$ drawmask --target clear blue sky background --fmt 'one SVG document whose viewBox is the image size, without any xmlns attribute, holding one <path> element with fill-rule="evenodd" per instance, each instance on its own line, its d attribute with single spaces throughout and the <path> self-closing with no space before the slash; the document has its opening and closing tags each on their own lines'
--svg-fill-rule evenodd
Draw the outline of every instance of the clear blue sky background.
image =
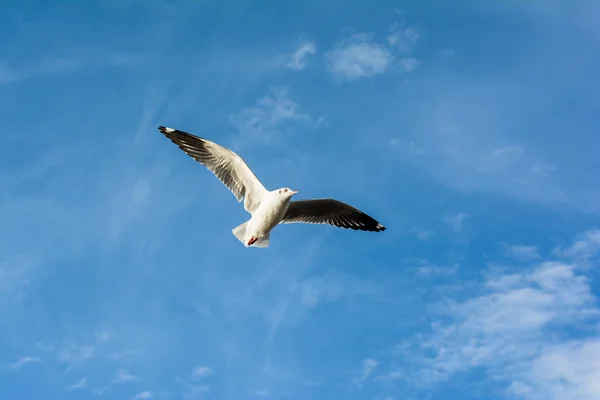
<svg viewBox="0 0 600 400">
<path fill-rule="evenodd" d="M 600 322 L 598 257 L 600 249 L 600 123 L 600 2 L 531 1 L 254 1 L 7 1 L 0 8 L 0 398 L 9 400 L 50 399 L 365 399 L 369 400 L 456 399 L 592 400 L 600 398 Z M 378 234 L 348 231 L 325 226 L 288 225 L 275 228 L 269 249 L 246 249 L 230 231 L 249 217 L 230 192 L 209 172 L 157 132 L 159 124 L 179 128 L 228 146 L 241 154 L 268 188 L 287 186 L 300 190 L 297 198 L 334 197 L 353 204 L 381 221 L 389 230 Z"/>
</svg>

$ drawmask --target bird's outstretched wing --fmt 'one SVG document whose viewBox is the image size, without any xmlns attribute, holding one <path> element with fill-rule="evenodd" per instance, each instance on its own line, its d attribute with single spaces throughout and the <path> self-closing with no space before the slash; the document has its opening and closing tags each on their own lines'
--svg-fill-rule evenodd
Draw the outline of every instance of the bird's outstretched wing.
<svg viewBox="0 0 600 400">
<path fill-rule="evenodd" d="M 377 232 L 384 231 L 386 228 L 373 218 L 361 211 L 347 204 L 337 200 L 331 199 L 314 199 L 310 200 L 291 201 L 281 223 L 298 223 L 321 224 L 327 224 L 342 228 L 357 230 Z"/>
<path fill-rule="evenodd" d="M 252 213 L 256 210 L 267 190 L 241 157 L 234 152 L 213 142 L 199 137 L 183 131 L 171 128 L 160 126 L 159 131 L 168 138 L 187 154 L 202 164 L 215 174 L 220 181 L 229 188 L 239 202 L 245 199 L 244 204 L 245 211 Z"/>
</svg>

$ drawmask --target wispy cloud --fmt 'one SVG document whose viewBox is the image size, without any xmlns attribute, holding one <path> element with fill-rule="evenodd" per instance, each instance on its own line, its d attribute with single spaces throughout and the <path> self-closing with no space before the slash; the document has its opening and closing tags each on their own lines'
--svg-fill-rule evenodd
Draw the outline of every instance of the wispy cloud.
<svg viewBox="0 0 600 400">
<path fill-rule="evenodd" d="M 373 40 L 372 35 L 364 34 L 356 34 L 351 37 L 338 43 L 335 47 L 326 53 L 326 58 L 330 71 L 335 75 L 348 80 L 354 80 L 385 73 L 393 59 L 392 53 L 386 46 L 378 43 Z"/>
<path fill-rule="evenodd" d="M 518 245 L 512 245 L 507 247 L 506 251 L 506 255 L 519 260 L 526 261 L 530 261 L 536 259 L 540 257 L 538 250 L 536 246 Z"/>
<path fill-rule="evenodd" d="M 370 358 L 362 361 L 362 368 L 359 376 L 354 379 L 354 384 L 359 387 L 362 387 L 364 383 L 372 374 L 375 369 L 378 365 L 378 362 L 375 360 Z"/>
<path fill-rule="evenodd" d="M 390 28 L 390 32 L 386 39 L 388 43 L 394 51 L 398 53 L 398 59 L 397 63 L 400 68 L 406 72 L 411 72 L 417 68 L 422 64 L 422 61 L 411 55 L 417 45 L 419 40 L 423 33 L 423 30 L 414 26 L 405 27 L 397 23 Z"/>
<path fill-rule="evenodd" d="M 291 97 L 286 89 L 279 88 L 271 90 L 271 93 L 257 100 L 255 104 L 245 108 L 239 112 L 230 116 L 230 121 L 237 129 L 245 143 L 259 142 L 260 144 L 269 142 L 276 139 L 286 131 L 290 129 L 288 125 L 293 122 L 300 122 L 310 127 L 316 127 L 320 122 L 319 120 L 315 121 L 310 115 L 302 111 L 300 105 Z"/>
<path fill-rule="evenodd" d="M 524 374 L 515 378 L 507 389 L 508 393 L 524 399 L 541 400 L 547 399 L 554 400 L 590 400 L 600 398 L 600 389 L 598 385 L 598 377 L 600 373 L 600 340 L 596 338 L 588 338 L 583 340 L 576 340 L 548 346 L 533 359 L 523 372 Z"/>
<path fill-rule="evenodd" d="M 187 399 L 192 400 L 200 398 L 205 398 L 206 394 L 210 392 L 210 385 L 201 384 L 187 383 L 185 391 L 182 393 L 182 397 L 187 400 Z"/>
<path fill-rule="evenodd" d="M 286 63 L 286 67 L 290 69 L 298 71 L 303 69 L 307 66 L 308 62 L 308 57 L 315 54 L 317 50 L 314 42 L 306 42 L 302 43 L 290 58 L 290 60 Z"/>
<path fill-rule="evenodd" d="M 137 353 L 135 350 L 126 350 L 115 352 L 110 353 L 106 355 L 107 358 L 113 360 L 117 360 L 125 358 L 132 356 Z"/>
<path fill-rule="evenodd" d="M 69 391 L 74 391 L 87 389 L 87 378 L 82 378 L 77 382 L 73 384 L 66 387 L 66 390 Z"/>
<path fill-rule="evenodd" d="M 119 369 L 116 374 L 116 376 L 113 382 L 116 384 L 119 384 L 128 382 L 137 381 L 138 377 L 128 372 L 127 370 L 123 369 Z"/>
<path fill-rule="evenodd" d="M 143 391 L 141 392 L 136 394 L 132 399 L 133 400 L 143 400 L 150 399 L 154 397 L 153 393 L 148 391 Z"/>
<path fill-rule="evenodd" d="M 268 397 L 272 394 L 270 390 L 264 389 L 256 389 L 258 390 L 254 390 L 250 393 L 253 394 L 254 396 L 261 397 Z"/>
<path fill-rule="evenodd" d="M 24 65 L 10 65 L 0 59 L 0 84 L 18 83 L 30 79 L 41 77 L 79 72 L 84 70 L 91 71 L 105 68 L 120 67 L 136 64 L 150 59 L 154 56 L 150 54 L 134 54 L 112 50 L 100 49 L 80 49 L 62 57 L 57 57 L 39 60 L 33 63 L 29 63 Z"/>
<path fill-rule="evenodd" d="M 379 295 L 383 297 L 385 292 L 384 288 L 369 281 L 360 279 L 356 276 L 340 273 L 334 270 L 329 270 L 317 275 L 300 273 L 287 279 L 288 284 L 276 289 L 283 294 L 277 302 L 265 305 L 263 312 L 268 325 L 268 342 L 272 341 L 281 328 L 297 324 L 314 310 L 321 306 L 341 301 L 350 301 L 356 298 L 366 297 L 375 298 Z M 277 284 L 279 277 L 274 276 L 271 281 L 271 285 Z"/>
<path fill-rule="evenodd" d="M 63 347 L 58 350 L 57 357 L 58 361 L 69 365 L 70 366 L 76 365 L 90 359 L 94 356 L 96 349 L 94 345 L 79 345 L 72 343 L 66 343 Z"/>
<path fill-rule="evenodd" d="M 458 233 L 462 231 L 464 227 L 464 222 L 465 220 L 468 216 L 468 214 L 464 213 L 461 212 L 456 214 L 448 215 L 444 217 L 444 222 L 453 230 Z"/>
<path fill-rule="evenodd" d="M 355 33 L 348 38 L 340 41 L 332 48 L 325 53 L 325 59 L 331 73 L 340 78 L 350 81 L 379 75 L 392 70 L 399 70 L 406 73 L 411 72 L 421 65 L 422 61 L 411 55 L 415 48 L 423 31 L 413 26 L 407 27 L 399 23 L 395 23 L 390 28 L 385 40 L 378 41 L 374 33 Z"/>
<path fill-rule="evenodd" d="M 437 309 L 444 317 L 433 324 L 433 332 L 429 335 L 420 335 L 413 348 L 421 355 L 411 359 L 412 349 L 402 353 L 420 367 L 416 374 L 408 370 L 402 371 L 398 375 L 427 386 L 445 380 L 457 373 L 480 367 L 485 368 L 494 379 L 504 382 L 506 389 L 526 399 L 579 399 L 590 400 L 600 395 L 600 389 L 590 377 L 600 375 L 600 366 L 597 356 L 600 350 L 600 342 L 594 335 L 574 340 L 561 340 L 560 333 L 586 322 L 597 323 L 600 312 L 597 305 L 598 299 L 592 294 L 588 279 L 576 272 L 575 266 L 558 262 L 546 261 L 525 272 L 489 277 L 481 287 L 481 294 L 461 302 L 449 300 L 440 304 Z"/>
<path fill-rule="evenodd" d="M 403 70 L 408 73 L 413 71 L 419 67 L 422 63 L 419 59 L 412 57 L 406 57 L 399 60 L 398 64 L 401 68 Z"/>
<path fill-rule="evenodd" d="M 37 357 L 25 356 L 20 358 L 15 362 L 14 363 L 9 365 L 8 368 L 12 370 L 18 370 L 22 368 L 24 366 L 31 363 L 37 363 L 41 362 L 41 359 Z"/>
<path fill-rule="evenodd" d="M 192 379 L 196 379 L 206 377 L 211 375 L 214 373 L 213 369 L 207 366 L 199 366 L 195 367 L 192 373 Z"/>
<path fill-rule="evenodd" d="M 511 164 L 517 162 L 522 156 L 524 152 L 524 148 L 520 146 L 505 146 L 507 147 L 498 148 L 493 150 L 478 169 L 479 173 L 480 172 L 503 169 L 507 168 Z"/>
<path fill-rule="evenodd" d="M 42 262 L 38 257 L 31 255 L 11 255 L 3 254 L 0 260 L 0 313 L 12 310 L 14 305 L 22 302 L 27 299 L 35 283 L 36 273 L 36 268 Z"/>
<path fill-rule="evenodd" d="M 214 375 L 214 371 L 211 367 L 205 366 L 195 366 L 192 371 L 189 378 L 178 378 L 177 380 L 184 385 L 182 395 L 184 399 L 192 399 L 201 398 L 206 395 L 206 393 L 210 392 L 211 386 L 207 383 L 207 378 Z"/>
<path fill-rule="evenodd" d="M 550 110 L 561 101 L 559 93 L 570 90 L 575 85 L 587 85 L 588 78 L 574 74 L 576 83 L 563 84 L 559 78 L 563 73 L 561 67 L 553 67 L 536 80 L 532 78 L 538 66 L 552 63 L 553 49 L 540 47 L 538 51 L 508 61 L 512 67 L 497 75 L 485 77 L 469 74 L 457 74 L 443 66 L 439 72 L 427 71 L 428 76 L 418 84 L 421 90 L 420 101 L 424 106 L 412 115 L 401 114 L 402 124 L 412 119 L 415 135 L 403 134 L 403 143 L 414 142 L 425 150 L 422 154 L 415 155 L 405 146 L 398 146 L 404 156 L 403 162 L 415 164 L 449 187 L 462 191 L 475 191 L 501 194 L 510 198 L 555 206 L 583 207 L 597 211 L 598 193 L 584 171 L 588 167 L 579 167 L 573 152 L 568 161 L 555 147 L 557 143 L 544 141 L 528 129 L 533 119 L 549 132 L 560 129 L 536 112 L 541 108 Z M 572 139 L 578 143 L 572 147 L 585 148 L 583 136 L 574 135 Z M 554 88 L 546 95 L 537 90 L 542 85 Z M 579 125 L 578 119 L 574 118 L 563 124 Z M 585 152 L 589 164 L 594 162 L 589 152 Z M 390 124 L 390 131 L 395 132 L 397 124 Z M 443 88 L 434 82 L 445 82 Z M 563 51 L 570 52 L 565 44 Z M 579 177 L 568 180 L 567 176 Z"/>
<path fill-rule="evenodd" d="M 600 253 L 600 229 L 592 229 L 579 234 L 575 241 L 570 246 L 564 247 L 557 247 L 554 251 L 554 253 L 563 257 L 576 259 L 582 261 L 586 261 L 591 259 Z"/>
<path fill-rule="evenodd" d="M 416 46 L 422 34 L 421 30 L 413 26 L 405 27 L 398 23 L 394 23 L 390 28 L 390 31 L 386 39 L 389 45 L 393 47 L 401 54 L 411 54 Z"/>
<path fill-rule="evenodd" d="M 422 277 L 442 276 L 447 275 L 452 275 L 456 274 L 458 270 L 458 266 L 440 266 L 430 262 L 426 260 L 417 260 L 416 262 L 411 260 L 412 267 L 411 265 L 410 269 L 413 270 L 418 275 Z"/>
<path fill-rule="evenodd" d="M 426 241 L 427 240 L 432 236 L 434 232 L 430 230 L 423 227 L 417 226 L 412 228 L 411 228 L 409 232 L 414 234 L 419 239 L 422 241 Z"/>
<path fill-rule="evenodd" d="M 48 354 L 48 365 L 61 366 L 67 365 L 64 371 L 65 377 L 74 372 L 84 372 L 94 368 L 100 365 L 105 365 L 108 360 L 116 361 L 124 357 L 112 357 L 115 353 L 108 352 L 109 348 L 112 352 L 119 347 L 119 340 L 117 335 L 106 330 L 102 330 L 90 336 L 95 337 L 95 340 L 90 341 L 86 344 L 81 344 L 74 341 L 60 341 L 47 343 L 37 342 L 32 347 L 37 351 L 42 351 Z M 102 392 L 112 385 L 138 380 L 138 377 L 132 374 L 123 368 L 119 368 L 116 372 L 114 378 L 103 387 L 90 388 L 97 392 Z M 123 351 L 117 353 L 126 354 Z M 87 377 L 84 383 L 87 384 Z"/>
<path fill-rule="evenodd" d="M 117 336 L 112 333 L 105 331 L 100 331 L 102 332 L 98 332 L 96 335 L 97 342 L 101 343 L 104 342 L 108 342 L 116 338 L 116 337 Z"/>
</svg>

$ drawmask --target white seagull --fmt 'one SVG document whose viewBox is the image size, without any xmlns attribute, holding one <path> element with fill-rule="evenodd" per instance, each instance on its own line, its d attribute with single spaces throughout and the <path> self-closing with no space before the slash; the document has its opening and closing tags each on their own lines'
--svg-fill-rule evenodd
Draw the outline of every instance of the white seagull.
<svg viewBox="0 0 600 400">
<path fill-rule="evenodd" d="M 210 141 L 180 130 L 161 126 L 158 130 L 168 138 L 187 154 L 205 166 L 219 178 L 231 191 L 240 203 L 244 199 L 244 209 L 251 214 L 251 219 L 232 229 L 233 235 L 247 247 L 268 247 L 271 230 L 280 223 L 295 223 L 328 224 L 342 228 L 375 232 L 384 231 L 386 228 L 372 217 L 349 205 L 334 199 L 318 199 L 291 201 L 291 197 L 299 192 L 286 187 L 270 191 L 266 189 L 241 157 L 231 150 Z"/>
</svg>

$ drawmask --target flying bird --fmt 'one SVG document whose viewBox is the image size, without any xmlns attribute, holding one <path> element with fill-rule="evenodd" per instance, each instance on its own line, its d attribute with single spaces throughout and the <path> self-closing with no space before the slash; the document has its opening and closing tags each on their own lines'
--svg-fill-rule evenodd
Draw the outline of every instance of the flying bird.
<svg viewBox="0 0 600 400">
<path fill-rule="evenodd" d="M 294 223 L 327 224 L 341 228 L 365 231 L 378 232 L 386 230 L 384 226 L 367 214 L 343 202 L 330 198 L 291 201 L 291 198 L 299 191 L 284 187 L 274 190 L 267 190 L 241 157 L 233 151 L 211 141 L 177 129 L 161 126 L 158 130 L 187 154 L 210 170 L 235 196 L 239 203 L 244 200 L 244 209 L 251 214 L 251 218 L 233 229 L 233 235 L 247 247 L 268 247 L 271 230 L 279 224 Z"/>
</svg>

